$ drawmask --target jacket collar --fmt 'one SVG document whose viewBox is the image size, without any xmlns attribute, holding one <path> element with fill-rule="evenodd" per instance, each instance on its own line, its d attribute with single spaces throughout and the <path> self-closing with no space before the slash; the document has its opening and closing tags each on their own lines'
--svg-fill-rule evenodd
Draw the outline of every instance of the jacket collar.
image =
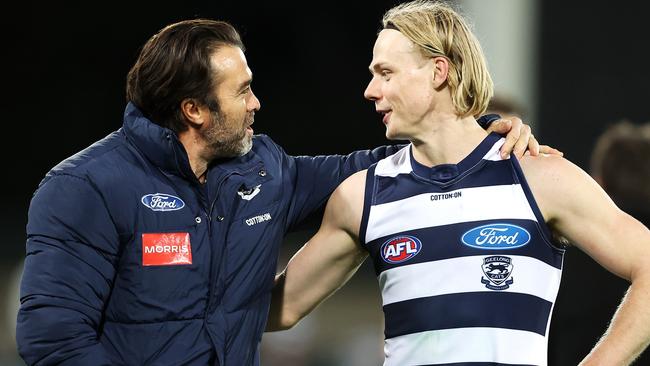
<svg viewBox="0 0 650 366">
<path fill-rule="evenodd" d="M 169 129 L 158 125 L 147 119 L 137 107 L 129 102 L 126 107 L 124 114 L 124 119 L 123 128 L 127 137 L 136 148 L 149 160 L 156 166 L 168 172 L 180 175 L 189 178 L 194 176 L 190 166 L 187 154 L 176 133 Z"/>
<path fill-rule="evenodd" d="M 186 151 L 175 132 L 154 123 L 147 119 L 137 107 L 129 102 L 125 108 L 123 128 L 127 137 L 136 148 L 149 160 L 158 167 L 167 172 L 179 175 L 191 180 L 196 179 L 189 163 L 189 159 Z M 217 159 L 209 164 L 208 170 L 216 168 L 227 171 L 243 171 L 251 169 L 253 165 L 258 165 L 261 159 L 252 148 L 246 155 L 237 158 Z M 255 147 L 255 137 L 252 143 Z"/>
</svg>

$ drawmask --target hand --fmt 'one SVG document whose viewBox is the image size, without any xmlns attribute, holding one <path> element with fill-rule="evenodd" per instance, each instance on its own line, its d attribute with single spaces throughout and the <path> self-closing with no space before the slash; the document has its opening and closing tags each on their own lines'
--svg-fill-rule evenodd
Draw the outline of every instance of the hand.
<svg viewBox="0 0 650 366">
<path fill-rule="evenodd" d="M 502 158 L 507 159 L 511 153 L 514 153 L 515 157 L 520 158 L 526 153 L 536 157 L 540 153 L 546 154 L 563 155 L 562 152 L 547 145 L 540 145 L 532 133 L 530 126 L 523 123 L 520 118 L 514 116 L 506 118 L 502 118 L 492 123 L 487 130 L 489 132 L 495 132 L 501 134 L 507 134 L 505 143 L 500 150 Z"/>
</svg>

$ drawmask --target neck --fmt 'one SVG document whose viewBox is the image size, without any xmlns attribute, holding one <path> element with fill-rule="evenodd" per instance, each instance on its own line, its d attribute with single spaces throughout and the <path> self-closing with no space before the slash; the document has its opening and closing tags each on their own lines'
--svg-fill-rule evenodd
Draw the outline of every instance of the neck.
<svg viewBox="0 0 650 366">
<path fill-rule="evenodd" d="M 461 118 L 454 114 L 449 113 L 445 114 L 442 113 L 432 118 L 430 123 L 423 122 L 424 130 L 414 138 L 410 139 L 413 144 L 413 156 L 419 163 L 430 167 L 441 164 L 457 164 L 471 152 L 489 134 L 479 126 L 475 119 L 471 116 Z"/>
<path fill-rule="evenodd" d="M 204 150 L 201 140 L 198 136 L 190 131 L 179 133 L 178 137 L 185 149 L 188 156 L 190 167 L 200 183 L 204 183 L 209 161 L 203 154 Z"/>
</svg>

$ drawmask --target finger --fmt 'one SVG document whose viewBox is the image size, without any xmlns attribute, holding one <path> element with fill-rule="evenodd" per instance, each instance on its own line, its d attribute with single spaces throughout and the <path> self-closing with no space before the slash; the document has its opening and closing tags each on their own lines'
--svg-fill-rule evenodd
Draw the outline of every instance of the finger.
<svg viewBox="0 0 650 366">
<path fill-rule="evenodd" d="M 531 127 L 527 125 L 523 125 L 521 129 L 521 133 L 514 147 L 513 152 L 517 158 L 521 158 L 529 145 L 529 141 L 532 135 Z"/>
<path fill-rule="evenodd" d="M 493 132 L 500 134 L 505 134 L 509 132 L 512 128 L 512 124 L 511 120 L 501 118 L 491 123 L 487 130 L 486 130 L 488 133 Z"/>
<path fill-rule="evenodd" d="M 536 139 L 532 133 L 531 132 L 530 138 L 528 142 L 527 151 L 525 151 L 530 153 L 530 155 L 535 156 L 539 155 L 540 150 L 540 146 L 538 141 Z"/>
<path fill-rule="evenodd" d="M 516 142 L 520 136 L 523 124 L 519 118 L 514 117 L 509 119 L 510 124 L 512 128 L 508 131 L 501 132 L 503 133 L 507 132 L 506 139 L 500 151 L 501 153 L 501 157 L 505 159 L 509 157 L 510 153 L 512 152 Z"/>
<path fill-rule="evenodd" d="M 554 148 L 547 145 L 540 145 L 540 147 L 539 152 L 543 154 L 549 154 L 563 156 L 564 154 L 563 152 L 559 150 Z"/>
</svg>

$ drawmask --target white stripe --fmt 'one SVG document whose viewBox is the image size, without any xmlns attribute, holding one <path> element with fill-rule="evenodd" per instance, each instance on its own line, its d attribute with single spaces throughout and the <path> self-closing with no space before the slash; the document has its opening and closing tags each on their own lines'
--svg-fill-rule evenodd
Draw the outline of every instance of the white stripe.
<svg viewBox="0 0 650 366">
<path fill-rule="evenodd" d="M 409 174 L 412 170 L 410 159 L 410 151 L 411 145 L 409 144 L 394 154 L 379 161 L 375 169 L 375 176 L 383 176 L 394 177 L 400 174 Z"/>
<path fill-rule="evenodd" d="M 469 256 L 415 264 L 393 268 L 382 272 L 379 276 L 379 283 L 382 294 L 383 305 L 418 298 L 457 293 L 496 291 L 486 288 L 485 284 L 481 283 L 481 278 L 486 276 L 482 270 L 484 256 Z M 552 303 L 556 300 L 561 278 L 561 270 L 537 259 L 524 256 L 509 256 L 502 251 L 500 254 L 512 258 L 512 266 L 511 278 L 513 282 L 508 289 L 498 291 L 530 294 L 536 296 Z M 486 249 L 485 255 L 491 255 Z"/>
<path fill-rule="evenodd" d="M 444 193 L 462 192 L 462 197 L 431 201 L 432 192 L 413 196 L 397 201 L 371 206 L 367 225 L 366 242 L 369 242 L 377 238 L 400 232 L 429 227 L 482 220 L 499 219 L 526 219 L 537 221 L 528 202 L 524 192 L 519 184 L 514 184 L 461 189 Z"/>
<path fill-rule="evenodd" d="M 497 141 L 483 158 L 483 160 L 499 161 L 504 160 L 501 156 L 500 154 L 500 150 L 501 146 L 505 143 L 505 138 L 502 138 Z"/>
<path fill-rule="evenodd" d="M 493 328 L 459 328 L 451 329 L 421 332 L 392 338 L 385 341 L 385 359 L 384 366 L 400 366 L 441 364 L 467 362 L 491 362 L 508 364 L 547 365 L 547 339 L 536 333 L 516 330 Z"/>
</svg>

